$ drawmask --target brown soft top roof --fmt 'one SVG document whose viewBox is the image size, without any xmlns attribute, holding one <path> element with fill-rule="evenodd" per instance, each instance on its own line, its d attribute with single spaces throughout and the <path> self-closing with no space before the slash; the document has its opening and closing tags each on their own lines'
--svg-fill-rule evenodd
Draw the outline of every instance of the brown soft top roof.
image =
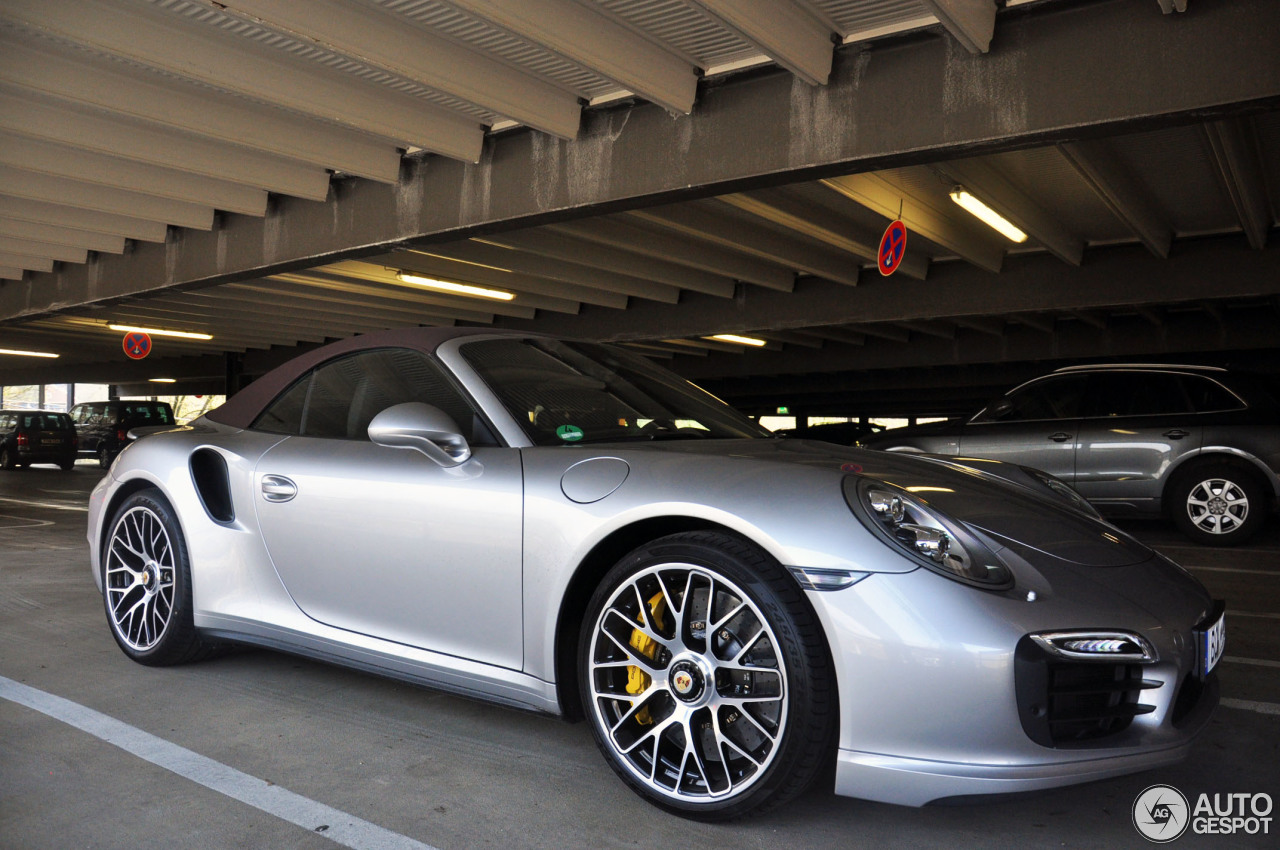
<svg viewBox="0 0 1280 850">
<path fill-rule="evenodd" d="M 419 327 L 374 332 L 353 337 L 329 344 L 299 356 L 272 370 L 236 394 L 224 404 L 207 414 L 207 418 L 218 423 L 240 428 L 247 428 L 268 404 L 295 381 L 312 368 L 336 356 L 361 350 L 393 347 L 415 349 L 430 355 L 443 343 L 462 336 L 512 334 L 497 329 L 478 327 Z"/>
</svg>

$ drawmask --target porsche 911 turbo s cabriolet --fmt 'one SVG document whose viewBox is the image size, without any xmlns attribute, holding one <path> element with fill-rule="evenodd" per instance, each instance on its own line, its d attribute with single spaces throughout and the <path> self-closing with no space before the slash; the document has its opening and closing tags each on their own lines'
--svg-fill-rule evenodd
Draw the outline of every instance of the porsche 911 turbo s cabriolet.
<svg viewBox="0 0 1280 850">
<path fill-rule="evenodd" d="M 1188 573 L 1056 492 L 948 462 L 773 437 L 716 399 L 638 355 L 600 345 L 474 329 L 417 329 L 373 333 L 317 349 L 268 374 L 192 425 L 142 437 L 123 451 L 92 495 L 87 537 L 111 632 L 126 655 L 148 666 L 193 661 L 231 642 L 280 649 L 496 702 L 586 720 L 606 760 L 629 787 L 659 807 L 690 817 L 722 820 L 777 805 L 799 793 L 834 759 L 836 793 L 912 806 L 951 797 L 1049 788 L 1157 767 L 1183 759 L 1217 702 L 1215 667 L 1223 652 L 1224 611 Z"/>
</svg>

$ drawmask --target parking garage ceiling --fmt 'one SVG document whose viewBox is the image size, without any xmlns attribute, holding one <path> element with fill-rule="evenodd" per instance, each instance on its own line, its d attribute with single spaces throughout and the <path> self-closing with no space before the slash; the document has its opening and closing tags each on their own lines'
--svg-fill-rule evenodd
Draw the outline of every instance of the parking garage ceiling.
<svg viewBox="0 0 1280 850">
<path fill-rule="evenodd" d="M 1236 359 L 1254 354 L 1280 372 L 1280 252 L 1267 243 L 1280 219 L 1280 8 L 1273 0 L 1026 0 L 359 0 L 3 0 L 0 24 L 0 348 L 58 353 L 57 361 L 3 357 L 0 384 L 99 381 L 123 384 L 161 375 L 220 385 L 229 370 L 253 374 L 303 345 L 386 327 L 483 323 L 626 343 L 752 407 L 783 397 L 814 408 L 896 388 L 902 411 L 943 407 L 940 384 L 982 390 L 1062 361 L 1101 357 Z M 212 340 L 160 338 L 148 361 L 127 362 L 112 324 L 198 332 Z M 1021 244 L 997 233 L 951 202 L 957 187 L 979 197 L 1027 233 Z M 876 272 L 876 247 L 887 224 L 900 216 L 909 230 L 906 258 L 892 278 Z M 503 302 L 426 289 L 401 279 L 404 273 L 514 294 Z M 742 334 L 766 343 L 750 349 L 707 336 Z"/>
</svg>

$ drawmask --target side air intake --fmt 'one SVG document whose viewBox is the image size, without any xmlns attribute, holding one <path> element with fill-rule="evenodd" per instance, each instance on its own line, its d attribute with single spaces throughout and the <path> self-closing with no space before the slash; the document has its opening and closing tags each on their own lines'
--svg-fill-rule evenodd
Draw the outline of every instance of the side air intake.
<svg viewBox="0 0 1280 850">
<path fill-rule="evenodd" d="M 233 504 L 230 491 L 228 468 L 224 458 L 215 449 L 203 448 L 192 453 L 190 460 L 190 470 L 195 487 L 206 513 L 216 522 L 223 524 L 232 523 L 235 517 Z"/>
</svg>

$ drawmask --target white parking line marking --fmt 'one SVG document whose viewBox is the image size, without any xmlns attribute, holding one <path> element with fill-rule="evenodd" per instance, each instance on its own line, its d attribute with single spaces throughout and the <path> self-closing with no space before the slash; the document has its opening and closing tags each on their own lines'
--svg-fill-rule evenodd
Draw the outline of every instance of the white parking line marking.
<svg viewBox="0 0 1280 850">
<path fill-rule="evenodd" d="M 1230 708 L 1242 709 L 1270 715 L 1280 715 L 1280 704 L 1230 698 L 1224 698 L 1220 700 L 1220 705 Z"/>
<path fill-rule="evenodd" d="M 1257 618 L 1280 619 L 1280 613 L 1247 612 L 1232 610 L 1229 615 L 1234 618 L 1236 617 Z"/>
<path fill-rule="evenodd" d="M 1223 656 L 1222 661 L 1240 664 L 1280 668 L 1280 661 L 1276 661 L 1263 659 L 1258 659 L 1230 656 Z"/>
<path fill-rule="evenodd" d="M 18 505 L 51 509 L 84 512 L 88 512 L 88 506 L 71 505 L 48 502 L 41 502 L 25 499 L 20 499 L 5 497 L 0 497 L 0 502 L 4 502 Z"/>
<path fill-rule="evenodd" d="M 1192 570 L 1243 574 L 1258 575 L 1264 575 L 1276 577 L 1280 577 L 1280 571 L 1270 570 L 1259 570 L 1242 568 L 1200 566 L 1191 566 L 1183 565 L 1188 569 Z"/>
<path fill-rule="evenodd" d="M 0 514 L 0 529 L 35 527 L 54 525 L 53 521 L 19 517 L 5 514 Z M 13 523 L 7 523 L 2 521 L 5 520 L 13 520 Z"/>
<path fill-rule="evenodd" d="M 273 785 L 84 706 L 0 676 L 0 698 L 25 706 L 88 733 L 129 753 L 215 791 L 313 832 L 353 850 L 437 850 L 432 846 L 390 831 L 349 814 Z"/>
</svg>

